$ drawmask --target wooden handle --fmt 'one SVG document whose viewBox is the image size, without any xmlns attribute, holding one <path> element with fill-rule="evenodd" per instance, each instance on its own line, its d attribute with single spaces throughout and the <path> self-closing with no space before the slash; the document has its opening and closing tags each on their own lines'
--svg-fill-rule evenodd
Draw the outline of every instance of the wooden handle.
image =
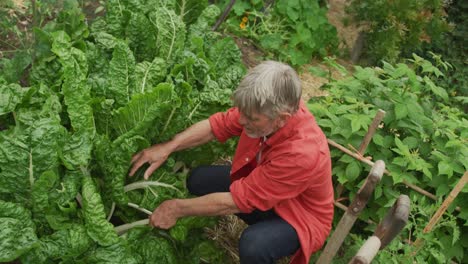
<svg viewBox="0 0 468 264">
<path fill-rule="evenodd" d="M 381 245 L 380 249 L 382 249 L 392 241 L 401 231 L 407 223 L 410 210 L 410 200 L 408 196 L 404 195 L 400 195 L 396 202 L 394 204 L 385 217 L 377 227 L 373 235 L 376 236 L 381 240 Z"/>
</svg>

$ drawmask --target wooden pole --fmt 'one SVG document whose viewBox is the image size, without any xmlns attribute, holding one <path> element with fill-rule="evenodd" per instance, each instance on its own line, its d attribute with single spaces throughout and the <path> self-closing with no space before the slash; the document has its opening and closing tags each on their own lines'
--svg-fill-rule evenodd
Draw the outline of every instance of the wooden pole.
<svg viewBox="0 0 468 264">
<path fill-rule="evenodd" d="M 216 31 L 218 28 L 226 18 L 228 15 L 230 11 L 235 3 L 236 0 L 230 0 L 229 4 L 228 5 L 221 16 L 219 18 L 211 30 Z"/>
<path fill-rule="evenodd" d="M 347 211 L 348 209 L 348 207 L 347 207 L 343 204 L 339 202 L 336 202 L 334 203 L 336 207 L 344 211 Z M 365 220 L 362 220 L 369 224 L 373 225 L 376 224 L 375 222 L 369 219 Z"/>
<path fill-rule="evenodd" d="M 424 234 L 431 232 L 434 226 L 437 224 L 444 213 L 449 206 L 457 196 L 462 189 L 463 189 L 465 185 L 468 181 L 468 171 L 466 171 L 455 187 L 453 189 L 436 212 L 432 217 L 429 222 L 426 226 L 423 231 Z M 415 248 L 412 254 L 414 257 L 419 250 L 423 245 L 424 241 L 420 238 L 419 238 L 412 244 Z"/>
<path fill-rule="evenodd" d="M 385 167 L 385 163 L 379 159 L 372 168 L 364 184 L 357 193 L 356 197 L 347 209 L 347 210 L 340 220 L 323 251 L 316 263 L 321 264 L 329 264 L 332 260 L 352 227 L 369 200 L 377 184 L 381 180 Z"/>
<path fill-rule="evenodd" d="M 379 109 L 374 118 L 368 129 L 368 130 L 358 150 L 358 152 L 362 155 L 364 154 L 366 149 L 376 130 L 383 119 L 386 113 L 383 109 Z"/>
</svg>

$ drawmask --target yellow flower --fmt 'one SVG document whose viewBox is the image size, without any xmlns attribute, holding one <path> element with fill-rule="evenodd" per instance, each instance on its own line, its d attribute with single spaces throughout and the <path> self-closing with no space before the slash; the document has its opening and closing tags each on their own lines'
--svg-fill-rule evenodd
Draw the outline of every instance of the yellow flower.
<svg viewBox="0 0 468 264">
<path fill-rule="evenodd" d="M 241 22 L 240 25 L 239 25 L 242 30 L 246 28 L 246 24 L 243 22 Z"/>
<path fill-rule="evenodd" d="M 248 19 L 248 17 L 244 16 L 242 19 L 243 24 L 244 23 L 247 23 Z"/>
</svg>

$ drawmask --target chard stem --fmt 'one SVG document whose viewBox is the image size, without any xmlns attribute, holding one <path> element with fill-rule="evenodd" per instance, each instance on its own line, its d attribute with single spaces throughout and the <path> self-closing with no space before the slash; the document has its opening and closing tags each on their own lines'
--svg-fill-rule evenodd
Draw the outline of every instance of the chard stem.
<svg viewBox="0 0 468 264">
<path fill-rule="evenodd" d="M 116 206 L 115 202 L 112 202 L 111 208 L 109 214 L 107 218 L 107 221 L 111 221 L 109 220 L 111 219 L 115 209 L 115 204 Z"/>
<path fill-rule="evenodd" d="M 125 233 L 129 230 L 134 227 L 148 225 L 149 223 L 149 219 L 145 219 L 122 225 L 115 227 L 114 229 L 118 235 L 121 235 Z"/>
<path fill-rule="evenodd" d="M 130 207 L 131 207 L 140 211 L 148 215 L 150 215 L 153 213 L 145 208 L 139 206 L 139 205 L 132 203 L 131 203 L 126 204 Z"/>
<path fill-rule="evenodd" d="M 124 187 L 124 191 L 127 192 L 137 189 L 142 189 L 146 188 L 150 186 L 159 186 L 168 188 L 181 192 L 181 191 L 172 185 L 156 181 L 139 181 L 141 182 L 137 182 L 129 184 L 125 186 Z"/>
<path fill-rule="evenodd" d="M 168 127 L 169 124 L 175 112 L 176 108 L 177 107 L 174 107 L 171 112 L 169 118 L 168 118 L 162 131 L 160 134 L 160 136 L 163 135 Z"/>
</svg>

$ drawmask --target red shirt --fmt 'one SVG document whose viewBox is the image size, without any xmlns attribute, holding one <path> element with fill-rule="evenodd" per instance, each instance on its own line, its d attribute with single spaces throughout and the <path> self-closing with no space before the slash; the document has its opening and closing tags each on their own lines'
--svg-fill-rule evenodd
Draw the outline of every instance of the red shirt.
<svg viewBox="0 0 468 264">
<path fill-rule="evenodd" d="M 333 191 L 331 175 L 331 159 L 326 138 L 303 102 L 301 101 L 299 110 L 289 119 L 285 126 L 279 129 L 264 142 L 261 138 L 254 139 L 247 136 L 238 121 L 240 115 L 237 108 L 231 108 L 227 112 L 214 114 L 209 119 L 213 133 L 220 142 L 224 142 L 231 137 L 241 135 L 232 164 L 230 192 L 237 207 L 244 213 L 249 213 L 256 209 L 265 211 L 273 208 L 276 213 L 294 227 L 299 237 L 301 247 L 291 259 L 291 264 L 307 264 L 312 253 L 321 248 L 330 232 L 334 209 L 333 204 Z M 261 150 L 261 155 L 257 155 Z"/>
</svg>

